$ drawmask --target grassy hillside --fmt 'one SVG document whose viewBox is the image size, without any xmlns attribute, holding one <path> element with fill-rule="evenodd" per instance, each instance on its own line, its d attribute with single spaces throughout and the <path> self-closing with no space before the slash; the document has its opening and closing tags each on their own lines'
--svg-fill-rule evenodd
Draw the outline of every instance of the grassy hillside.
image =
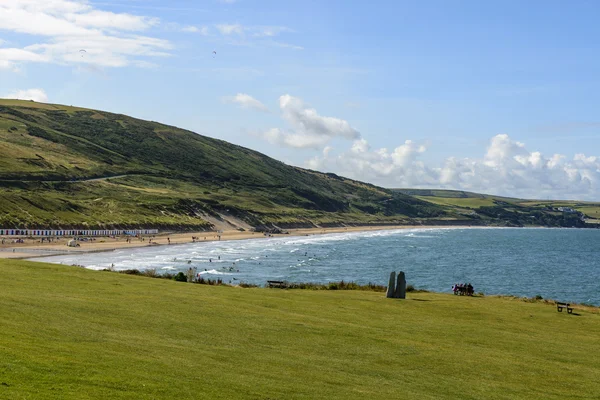
<svg viewBox="0 0 600 400">
<path fill-rule="evenodd" d="M 0 399 L 151 399 L 298 399 L 302 398 L 377 399 L 551 399 L 596 398 L 599 392 L 600 316 L 594 308 L 575 308 L 575 314 L 558 313 L 553 305 L 492 297 L 465 297 L 428 293 L 409 294 L 408 300 L 385 299 L 383 294 L 371 292 L 252 289 L 205 286 L 55 265 L 0 260 L 0 332 Z"/>
<path fill-rule="evenodd" d="M 337 176 L 292 167 L 254 151 L 163 124 L 100 111 L 15 100 L 0 100 L 0 225 L 31 227 L 57 226 L 65 227 L 138 226 L 189 229 L 208 228 L 211 218 L 227 216 L 240 219 L 253 226 L 276 224 L 285 226 L 338 225 L 342 223 L 400 223 L 423 218 L 449 218 L 440 207 L 388 190 Z"/>
<path fill-rule="evenodd" d="M 427 189 L 394 189 L 399 193 L 409 195 L 427 202 L 443 207 L 448 214 L 463 215 L 479 220 L 486 224 L 504 224 L 518 226 L 534 224 L 548 226 L 584 226 L 597 227 L 600 222 L 600 203 L 596 202 L 569 201 L 559 200 L 532 200 L 513 198 L 455 190 Z M 560 208 L 574 209 L 577 213 L 561 211 Z"/>
<path fill-rule="evenodd" d="M 289 166 L 255 151 L 156 122 L 140 120 L 123 115 L 81 108 L 14 100 L 0 100 L 0 226 L 32 228 L 73 228 L 138 227 L 180 230 L 212 229 L 217 225 L 229 228 L 249 228 L 333 226 L 348 224 L 443 224 L 521 226 L 534 225 L 559 226 L 585 226 L 580 215 L 560 213 L 547 204 L 458 191 L 424 190 L 390 190 L 338 176 Z M 595 204 L 576 205 L 588 216 L 599 217 L 600 211 Z"/>
</svg>

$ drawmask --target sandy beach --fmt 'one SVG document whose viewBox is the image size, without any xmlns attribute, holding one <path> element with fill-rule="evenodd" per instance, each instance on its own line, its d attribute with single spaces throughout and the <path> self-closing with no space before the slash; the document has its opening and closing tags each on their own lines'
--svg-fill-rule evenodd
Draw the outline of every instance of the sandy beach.
<svg viewBox="0 0 600 400">
<path fill-rule="evenodd" d="M 5 243 L 0 245 L 0 258 L 19 258 L 19 259 L 51 255 L 107 251 L 126 248 L 134 248 L 163 245 L 173 245 L 191 243 L 193 237 L 197 237 L 196 242 L 237 240 L 266 238 L 265 234 L 257 232 L 231 230 L 220 233 L 212 231 L 208 232 L 164 233 L 153 236 L 146 236 L 142 238 L 131 238 L 129 243 L 125 237 L 110 238 L 106 237 L 96 237 L 94 241 L 80 242 L 80 247 L 68 247 L 67 243 L 70 238 L 61 238 L 51 243 L 41 243 L 41 238 L 24 239 L 24 243 L 10 243 L 14 238 L 5 238 Z M 331 233 L 384 230 L 424 228 L 428 229 L 441 228 L 450 228 L 446 226 L 427 226 L 400 225 L 396 226 L 371 226 L 324 228 L 294 229 L 288 230 L 289 234 L 272 234 L 273 237 L 302 236 Z"/>
</svg>

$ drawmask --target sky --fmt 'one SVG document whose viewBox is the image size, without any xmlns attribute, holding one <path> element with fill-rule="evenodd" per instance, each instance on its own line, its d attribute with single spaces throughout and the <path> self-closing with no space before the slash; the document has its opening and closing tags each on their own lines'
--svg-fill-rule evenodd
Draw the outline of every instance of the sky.
<svg viewBox="0 0 600 400">
<path fill-rule="evenodd" d="M 600 23 L 599 1 L 500 1 L 422 0 L 418 1 L 208 0 L 0 0 L 0 97 L 26 99 L 99 109 L 170 124 L 257 150 L 292 165 L 337 174 L 391 188 L 447 188 L 526 198 L 600 200 Z"/>
</svg>

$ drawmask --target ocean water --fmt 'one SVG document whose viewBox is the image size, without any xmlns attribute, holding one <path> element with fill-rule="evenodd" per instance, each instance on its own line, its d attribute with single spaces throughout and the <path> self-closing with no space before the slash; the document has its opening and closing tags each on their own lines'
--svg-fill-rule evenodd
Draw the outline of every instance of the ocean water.
<svg viewBox="0 0 600 400">
<path fill-rule="evenodd" d="M 451 229 L 411 229 L 341 233 L 295 237 L 260 238 L 236 241 L 211 242 L 121 250 L 99 253 L 77 254 L 39 258 L 47 262 L 83 265 L 92 269 L 104 269 L 114 264 L 116 270 L 152 268 L 164 272 L 186 271 L 191 267 L 206 278 L 219 278 L 232 283 L 244 282 L 264 285 L 267 280 L 286 280 L 292 282 L 316 282 L 323 283 L 342 280 L 386 285 L 390 272 L 403 270 L 406 274 L 407 283 L 419 288 L 440 292 L 450 292 L 453 283 L 470 282 L 478 292 L 532 297 L 536 295 L 558 300 L 600 305 L 600 230 L 524 228 L 455 228 Z"/>
</svg>

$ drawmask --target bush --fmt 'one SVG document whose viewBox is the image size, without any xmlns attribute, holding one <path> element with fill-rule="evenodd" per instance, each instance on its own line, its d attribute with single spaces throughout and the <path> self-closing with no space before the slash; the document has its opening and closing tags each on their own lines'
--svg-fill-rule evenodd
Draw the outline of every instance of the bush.
<svg viewBox="0 0 600 400">
<path fill-rule="evenodd" d="M 543 300 L 543 297 L 542 296 L 538 294 L 538 295 L 535 296 L 535 299 L 538 300 Z"/>
<path fill-rule="evenodd" d="M 240 287 L 245 288 L 255 288 L 259 287 L 258 285 L 254 284 L 247 283 L 241 282 L 239 285 Z"/>
<path fill-rule="evenodd" d="M 296 289 L 319 290 L 361 290 L 365 291 L 386 292 L 386 286 L 370 283 L 363 285 L 358 284 L 355 282 L 349 282 L 341 281 L 339 282 L 331 282 L 327 284 L 312 283 L 308 282 L 292 283 L 286 283 L 286 289 Z"/>
<path fill-rule="evenodd" d="M 187 282 L 187 278 L 185 273 L 181 272 L 178 272 L 173 278 L 173 280 L 180 282 Z"/>
<path fill-rule="evenodd" d="M 203 278 L 205 277 L 200 277 L 200 278 L 192 282 L 197 284 L 201 284 L 215 286 L 229 286 L 231 285 L 224 284 L 222 280 L 222 279 L 219 278 L 215 280 L 207 279 Z"/>
<path fill-rule="evenodd" d="M 147 277 L 151 277 L 154 278 L 159 277 L 157 273 L 156 269 L 148 269 L 143 272 L 143 275 Z"/>
<path fill-rule="evenodd" d="M 126 270 L 118 271 L 123 274 L 134 275 L 142 275 L 142 274 L 139 270 L 135 269 L 128 269 Z M 114 269 L 113 270 L 114 272 Z"/>
<path fill-rule="evenodd" d="M 415 291 L 415 287 L 412 285 L 407 285 L 406 288 L 406 292 L 413 292 Z"/>
</svg>

